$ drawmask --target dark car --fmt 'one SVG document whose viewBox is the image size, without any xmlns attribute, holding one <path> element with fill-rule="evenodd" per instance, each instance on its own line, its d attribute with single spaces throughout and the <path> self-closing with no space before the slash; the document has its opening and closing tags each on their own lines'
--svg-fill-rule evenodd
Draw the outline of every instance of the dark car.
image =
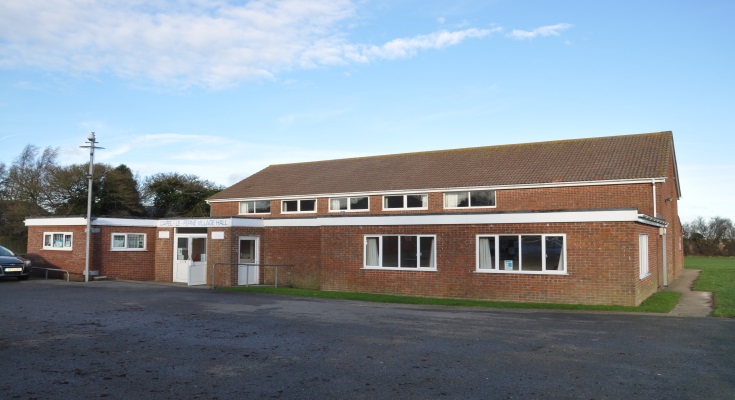
<svg viewBox="0 0 735 400">
<path fill-rule="evenodd" d="M 30 261 L 16 255 L 7 248 L 0 246 L 0 278 L 11 277 L 15 277 L 19 280 L 25 280 L 29 278 L 31 274 L 31 263 Z"/>
</svg>

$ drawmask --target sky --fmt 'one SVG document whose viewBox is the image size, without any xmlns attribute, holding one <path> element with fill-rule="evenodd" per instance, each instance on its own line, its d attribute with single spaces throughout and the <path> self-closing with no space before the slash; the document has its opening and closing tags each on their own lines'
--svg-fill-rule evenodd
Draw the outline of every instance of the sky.
<svg viewBox="0 0 735 400">
<path fill-rule="evenodd" d="M 87 163 L 89 151 L 79 148 L 92 131 L 103 148 L 94 154 L 98 162 L 127 165 L 142 178 L 160 172 L 188 173 L 228 186 L 272 164 L 421 151 L 668 131 L 674 134 L 682 194 L 679 206 L 682 221 L 719 216 L 735 220 L 735 101 L 735 2 L 728 0 L 689 1 L 487 0 L 285 0 L 281 1 L 171 0 L 27 0 L 0 2 L 0 162 L 10 165 L 26 145 L 58 148 L 61 165 Z"/>
</svg>

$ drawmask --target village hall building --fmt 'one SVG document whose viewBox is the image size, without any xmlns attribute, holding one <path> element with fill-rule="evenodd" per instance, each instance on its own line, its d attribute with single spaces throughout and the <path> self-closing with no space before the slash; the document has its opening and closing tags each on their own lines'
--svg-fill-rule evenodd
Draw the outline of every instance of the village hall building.
<svg viewBox="0 0 735 400">
<path fill-rule="evenodd" d="M 211 207 L 210 218 L 144 219 L 96 217 L 92 220 L 90 274 L 116 279 L 225 285 L 274 284 L 278 273 L 278 285 L 314 289 L 430 297 L 556 303 L 637 305 L 677 276 L 683 268 L 683 236 L 677 206 L 681 194 L 672 132 L 643 134 L 397 154 L 269 166 L 206 200 Z M 84 217 L 27 218 L 29 257 L 35 265 L 67 269 L 74 279 L 84 279 L 86 238 Z"/>
</svg>

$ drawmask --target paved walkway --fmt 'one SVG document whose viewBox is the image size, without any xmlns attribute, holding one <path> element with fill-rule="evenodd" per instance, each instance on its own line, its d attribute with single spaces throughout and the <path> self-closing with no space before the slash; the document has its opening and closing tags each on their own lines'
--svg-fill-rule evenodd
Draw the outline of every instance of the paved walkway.
<svg viewBox="0 0 735 400">
<path fill-rule="evenodd" d="M 692 289 L 694 282 L 701 272 L 700 270 L 687 269 L 683 269 L 680 275 L 670 283 L 666 290 L 682 292 L 682 296 L 678 304 L 669 314 L 670 316 L 693 317 L 706 317 L 711 315 L 712 309 L 712 292 L 695 291 Z"/>
</svg>

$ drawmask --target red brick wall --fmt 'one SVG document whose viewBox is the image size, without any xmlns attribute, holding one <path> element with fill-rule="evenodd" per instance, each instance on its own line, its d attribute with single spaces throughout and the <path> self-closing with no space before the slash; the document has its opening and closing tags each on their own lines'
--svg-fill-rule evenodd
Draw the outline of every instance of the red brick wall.
<svg viewBox="0 0 735 400">
<path fill-rule="evenodd" d="M 124 227 L 101 227 L 99 236 L 100 242 L 98 248 L 95 249 L 98 262 L 96 264 L 99 268 L 101 276 L 105 276 L 116 279 L 139 280 L 154 280 L 155 246 L 156 228 Z M 112 233 L 142 233 L 146 234 L 146 249 L 143 251 L 112 251 L 111 248 Z"/>
<path fill-rule="evenodd" d="M 279 267 L 279 283 L 290 284 L 295 287 L 316 289 L 320 289 L 320 276 L 322 268 L 321 259 L 324 250 L 321 244 L 321 227 L 279 227 L 277 228 L 265 228 L 261 243 L 261 259 L 264 264 L 292 264 L 292 267 Z M 266 268 L 265 270 L 261 269 L 261 277 L 264 271 L 268 271 L 264 278 L 269 278 L 273 272 L 272 268 Z M 345 251 L 350 251 L 344 246 Z"/>
<path fill-rule="evenodd" d="M 84 281 L 84 274 L 86 258 L 86 239 L 85 226 L 28 226 L 28 237 L 27 252 L 29 260 L 31 260 L 33 266 L 64 269 L 70 271 L 70 279 L 80 281 Z M 71 232 L 73 235 L 72 250 L 43 250 L 44 232 Z M 90 255 L 90 270 L 96 270 L 96 252 L 93 251 L 95 241 L 99 239 L 100 234 L 92 234 L 92 245 Z"/>
<path fill-rule="evenodd" d="M 321 285 L 321 290 L 350 291 L 432 297 L 461 298 L 508 301 L 635 305 L 641 300 L 637 294 L 638 268 L 638 233 L 640 225 L 635 223 L 582 223 L 576 224 L 548 224 L 382 227 L 323 227 Z M 538 275 L 491 273 L 476 273 L 476 248 L 476 234 L 566 234 L 567 258 L 567 275 Z M 437 234 L 437 271 L 402 271 L 363 269 L 364 234 Z M 651 271 L 656 268 L 655 261 L 651 260 Z M 651 255 L 655 253 L 655 246 L 651 246 Z M 648 291 L 648 287 L 639 289 Z"/>
<path fill-rule="evenodd" d="M 653 204 L 652 183 L 641 184 L 545 188 L 500 190 L 496 191 L 496 199 L 497 207 L 488 209 L 444 209 L 443 193 L 428 193 L 428 210 L 382 210 L 382 195 L 370 196 L 370 210 L 365 212 L 348 212 L 347 215 L 381 214 L 404 214 L 468 212 L 486 211 L 491 212 L 557 210 L 602 209 L 634 208 L 645 214 L 653 215 Z M 328 198 L 317 198 L 317 213 L 290 213 L 284 214 L 280 213 L 281 200 L 271 200 L 271 213 L 243 215 L 243 217 L 264 218 L 272 218 L 337 215 L 328 211 Z M 211 203 L 211 216 L 238 216 L 238 202 Z"/>
<path fill-rule="evenodd" d="M 173 263 L 174 241 L 174 228 L 157 228 L 155 236 L 155 265 L 154 278 L 156 281 L 167 282 L 173 282 Z M 169 238 L 159 238 L 159 232 L 165 231 L 169 232 Z"/>
</svg>

